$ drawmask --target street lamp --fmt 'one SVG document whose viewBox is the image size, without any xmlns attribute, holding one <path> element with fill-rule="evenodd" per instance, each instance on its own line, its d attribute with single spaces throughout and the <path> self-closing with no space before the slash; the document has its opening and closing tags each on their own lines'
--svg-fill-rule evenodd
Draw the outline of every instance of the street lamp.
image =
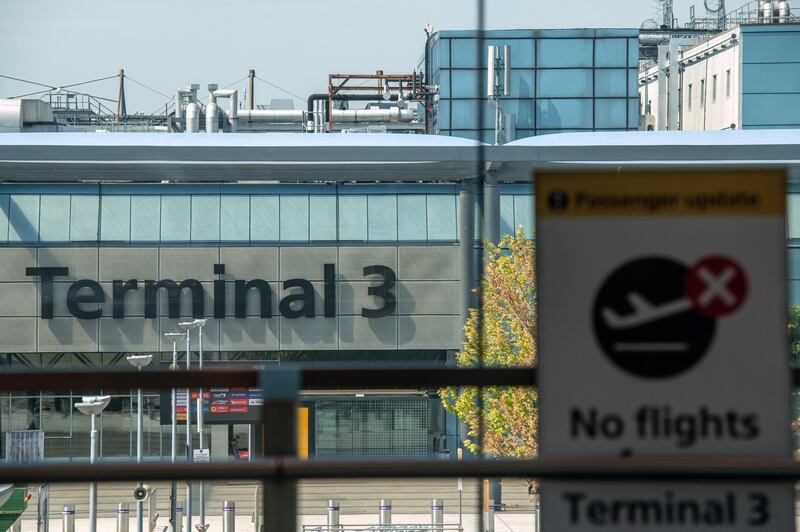
<svg viewBox="0 0 800 532">
<path fill-rule="evenodd" d="M 137 443 L 136 464 L 142 463 L 143 447 L 143 398 L 142 389 L 140 386 L 137 390 Z M 139 371 L 151 363 L 153 356 L 152 354 L 145 354 L 141 355 L 128 355 L 126 358 L 131 365 Z M 136 500 L 137 514 L 137 532 L 144 532 L 143 515 L 144 509 L 142 500 Z M 142 487 L 142 481 L 140 480 L 136 486 Z"/>
<path fill-rule="evenodd" d="M 191 395 L 190 390 L 187 386 L 186 391 L 186 460 L 192 462 L 191 408 Z M 186 337 L 186 365 L 187 373 L 191 368 L 190 333 L 195 326 L 194 321 L 188 322 L 179 322 L 178 326 L 185 331 Z M 186 503 L 185 509 L 186 517 L 186 531 L 191 532 L 192 524 L 192 482 L 187 480 Z"/>
<path fill-rule="evenodd" d="M 199 437 L 199 448 L 204 450 L 204 430 L 203 389 L 199 387 L 199 392 L 197 402 L 197 430 Z M 205 522 L 205 505 L 204 482 L 202 479 L 199 484 L 200 491 L 199 496 L 200 509 L 199 516 L 199 523 L 196 527 L 199 532 L 205 532 L 209 526 Z M 198 343 L 199 369 L 203 370 L 203 327 L 207 324 L 207 319 L 194 319 L 192 323 L 198 328 Z M 191 530 L 186 531 L 191 532 Z"/>
<path fill-rule="evenodd" d="M 97 456 L 97 439 L 96 418 L 108 405 L 111 398 L 108 394 L 104 396 L 86 396 L 82 397 L 82 402 L 75 404 L 76 409 L 83 414 L 91 416 L 90 447 L 90 464 L 95 464 Z M 89 532 L 96 532 L 97 528 L 97 482 L 93 480 L 90 484 L 89 515 Z"/>
<path fill-rule="evenodd" d="M 175 464 L 177 456 L 177 413 L 176 415 L 177 392 L 175 388 L 171 388 L 171 395 L 171 462 Z M 177 522 L 177 482 L 173 479 L 171 483 L 170 506 L 170 515 L 169 519 L 172 527 L 172 532 L 179 532 L 180 526 Z M 171 370 L 177 370 L 177 344 L 179 339 L 183 337 L 185 333 L 172 332 L 165 333 L 165 337 L 172 341 L 173 345 L 173 352 Z"/>
</svg>

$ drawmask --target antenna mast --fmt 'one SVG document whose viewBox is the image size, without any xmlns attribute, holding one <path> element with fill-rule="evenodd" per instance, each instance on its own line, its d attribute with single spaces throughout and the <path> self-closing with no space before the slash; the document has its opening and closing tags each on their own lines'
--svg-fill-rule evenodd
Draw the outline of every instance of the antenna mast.
<svg viewBox="0 0 800 532">
<path fill-rule="evenodd" d="M 126 108 L 125 96 L 124 87 L 124 81 L 125 77 L 124 73 L 124 69 L 120 69 L 118 74 L 119 80 L 119 85 L 117 102 L 116 115 L 116 120 L 119 124 L 120 118 L 124 119 L 127 113 Z"/>
</svg>

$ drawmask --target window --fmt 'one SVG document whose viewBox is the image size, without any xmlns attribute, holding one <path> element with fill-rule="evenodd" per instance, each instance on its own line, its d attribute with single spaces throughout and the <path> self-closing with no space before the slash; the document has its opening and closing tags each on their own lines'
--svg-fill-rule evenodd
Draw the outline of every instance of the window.
<svg viewBox="0 0 800 532">
<path fill-rule="evenodd" d="M 700 82 L 700 107 L 704 107 L 706 98 L 705 92 L 705 88 L 706 82 L 703 78 Z"/>
<path fill-rule="evenodd" d="M 339 240 L 367 241 L 367 195 L 341 195 L 339 198 Z"/>
<path fill-rule="evenodd" d="M 693 84 L 692 86 L 691 82 L 689 85 L 688 83 L 687 98 L 687 108 L 690 112 L 692 109 L 693 86 Z"/>
<path fill-rule="evenodd" d="M 717 100 L 717 75 L 713 75 L 712 80 L 712 103 L 715 103 Z"/>
<path fill-rule="evenodd" d="M 729 68 L 726 72 L 726 98 L 730 98 L 731 92 L 731 71 Z"/>
</svg>

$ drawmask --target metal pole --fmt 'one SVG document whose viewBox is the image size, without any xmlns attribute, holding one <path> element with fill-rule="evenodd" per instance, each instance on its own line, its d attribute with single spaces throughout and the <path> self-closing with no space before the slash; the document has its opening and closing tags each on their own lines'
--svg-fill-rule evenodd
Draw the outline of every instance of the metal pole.
<svg viewBox="0 0 800 532">
<path fill-rule="evenodd" d="M 387 499 L 381 499 L 379 505 L 379 525 L 390 525 L 392 522 L 391 516 L 392 510 L 391 500 Z"/>
<path fill-rule="evenodd" d="M 129 532 L 129 507 L 128 503 L 119 503 L 117 511 L 117 532 Z"/>
<path fill-rule="evenodd" d="M 172 410 L 171 415 L 171 463 L 176 463 L 177 455 L 177 415 L 176 411 L 177 395 L 177 390 L 172 387 L 171 394 L 171 406 Z M 180 529 L 180 525 L 177 521 L 177 481 L 173 480 L 171 483 L 170 502 L 170 514 L 169 519 L 173 532 L 178 532 Z M 173 353 L 171 369 L 177 370 L 177 340 L 173 338 Z"/>
<path fill-rule="evenodd" d="M 186 458 L 188 462 L 192 462 L 192 444 L 191 421 L 191 393 L 189 388 L 186 388 Z M 192 532 L 192 486 L 191 481 L 187 481 L 185 513 L 186 513 L 186 526 L 185 531 Z M 191 368 L 190 347 L 190 330 L 186 330 L 186 368 L 188 372 Z"/>
<path fill-rule="evenodd" d="M 248 104 L 249 110 L 254 110 L 254 87 L 255 69 L 250 69 L 248 75 L 248 79 L 249 83 L 248 90 L 249 101 Z"/>
<path fill-rule="evenodd" d="M 75 532 L 75 504 L 68 504 L 64 505 L 62 513 L 62 532 Z"/>
<path fill-rule="evenodd" d="M 178 503 L 176 498 L 175 515 L 175 519 L 176 527 L 174 532 L 182 532 L 183 528 L 183 507 Z"/>
<path fill-rule="evenodd" d="M 431 503 L 431 519 L 432 527 L 434 531 L 439 532 L 443 531 L 444 517 L 444 503 L 443 499 L 434 498 Z"/>
<path fill-rule="evenodd" d="M 328 500 L 327 509 L 327 518 L 328 532 L 335 531 L 339 529 L 340 523 L 340 505 L 339 501 L 335 500 Z"/>
<path fill-rule="evenodd" d="M 204 423 L 203 400 L 203 388 L 200 388 L 197 403 L 197 430 L 199 437 L 199 448 L 204 450 Z M 205 525 L 205 498 L 204 481 L 201 480 L 199 484 L 199 503 L 200 507 L 199 520 L 200 530 L 203 530 Z M 198 325 L 198 341 L 199 369 L 203 370 L 203 329 L 202 325 Z"/>
<path fill-rule="evenodd" d="M 142 389 L 138 387 L 137 392 L 137 446 L 136 463 L 139 464 L 142 462 L 143 450 L 143 398 Z M 144 532 L 144 502 L 140 500 L 136 502 L 137 522 L 137 532 Z M 142 480 L 137 483 L 138 488 L 143 486 Z M 139 367 L 137 371 L 141 372 L 141 367 Z"/>
<path fill-rule="evenodd" d="M 97 506 L 97 483 L 93 481 L 90 485 L 89 512 L 89 532 L 96 532 Z M 90 464 L 94 464 L 96 462 L 97 450 L 96 414 L 91 414 L 91 420 L 90 443 Z M 74 528 L 74 513 L 73 515 L 73 530 Z"/>
<path fill-rule="evenodd" d="M 459 256 L 461 292 L 461 324 L 466 323 L 468 316 L 468 309 L 474 306 L 474 296 L 472 292 L 475 283 L 474 256 L 474 233 L 475 217 L 473 183 L 469 180 L 462 180 L 459 196 L 460 209 L 459 214 Z"/>
<path fill-rule="evenodd" d="M 235 502 L 231 501 L 224 501 L 223 506 L 223 532 L 235 532 Z"/>
<path fill-rule="evenodd" d="M 459 530 L 463 525 L 462 501 L 463 491 L 463 478 L 459 476 L 457 480 L 458 495 L 459 513 L 458 520 Z M 461 447 L 457 447 L 457 457 L 458 461 L 461 461 L 463 457 L 463 450 Z"/>
</svg>

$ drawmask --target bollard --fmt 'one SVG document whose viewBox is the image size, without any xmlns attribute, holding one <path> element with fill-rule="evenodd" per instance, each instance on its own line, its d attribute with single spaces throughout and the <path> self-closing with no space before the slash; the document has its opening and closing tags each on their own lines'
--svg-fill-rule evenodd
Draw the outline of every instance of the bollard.
<svg viewBox="0 0 800 532">
<path fill-rule="evenodd" d="M 62 532 L 75 532 L 75 508 L 74 504 L 68 504 L 64 505 L 62 513 Z"/>
<path fill-rule="evenodd" d="M 117 511 L 117 532 L 129 532 L 129 507 L 128 503 L 119 503 Z"/>
<path fill-rule="evenodd" d="M 392 510 L 391 500 L 385 499 L 381 499 L 379 506 L 379 525 L 390 525 L 392 522 L 391 516 Z"/>
<path fill-rule="evenodd" d="M 183 532 L 183 506 L 178 502 L 175 509 L 175 530 L 172 532 Z"/>
<path fill-rule="evenodd" d="M 494 523 L 494 516 L 495 510 L 494 501 L 489 498 L 488 503 L 485 507 L 484 516 L 484 532 L 494 532 L 495 528 Z"/>
<path fill-rule="evenodd" d="M 431 518 L 432 530 L 436 532 L 441 532 L 444 528 L 443 526 L 444 522 L 444 503 L 443 499 L 434 498 L 436 499 L 432 499 L 431 506 Z"/>
<path fill-rule="evenodd" d="M 223 506 L 223 532 L 235 532 L 235 502 L 231 501 L 224 501 Z"/>
<path fill-rule="evenodd" d="M 340 505 L 339 501 L 335 500 L 328 500 L 327 507 L 327 519 L 328 531 L 334 531 L 339 530 L 340 526 Z"/>
</svg>

